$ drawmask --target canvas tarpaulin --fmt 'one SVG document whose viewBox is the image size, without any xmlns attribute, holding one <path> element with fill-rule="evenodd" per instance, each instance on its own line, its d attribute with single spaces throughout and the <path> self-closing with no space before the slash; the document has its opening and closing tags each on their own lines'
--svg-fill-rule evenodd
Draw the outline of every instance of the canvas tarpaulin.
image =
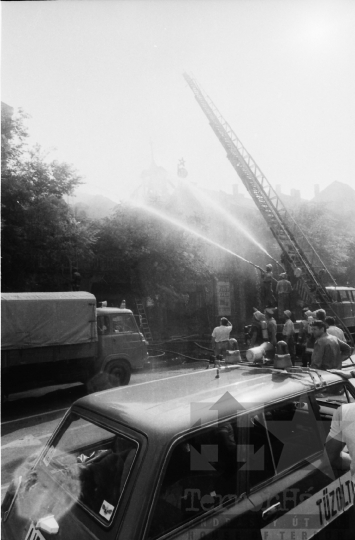
<svg viewBox="0 0 355 540">
<path fill-rule="evenodd" d="M 2 310 L 1 317 L 1 346 L 3 350 L 10 349 L 41 347 L 59 345 L 68 345 L 85 343 L 97 340 L 96 316 L 96 299 L 92 294 L 85 292 L 60 292 L 56 293 L 2 293 L 1 298 L 1 306 Z"/>
</svg>

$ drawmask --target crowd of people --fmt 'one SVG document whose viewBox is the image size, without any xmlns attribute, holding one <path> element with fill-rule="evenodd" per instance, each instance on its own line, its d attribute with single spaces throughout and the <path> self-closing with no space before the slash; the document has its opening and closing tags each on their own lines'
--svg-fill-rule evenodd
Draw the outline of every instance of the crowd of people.
<svg viewBox="0 0 355 540">
<path fill-rule="evenodd" d="M 304 367 L 311 367 L 325 370 L 330 369 L 341 369 L 343 359 L 351 355 L 352 349 L 347 343 L 343 330 L 335 325 L 334 317 L 328 316 L 323 308 L 312 312 L 307 306 L 302 309 L 302 319 L 299 325 L 298 333 L 295 333 L 295 328 L 290 299 L 292 288 L 291 284 L 286 273 L 281 273 L 279 281 L 274 278 L 271 263 L 262 274 L 262 297 L 261 302 L 264 307 L 263 311 L 253 307 L 253 312 L 249 335 L 250 339 L 248 344 L 249 348 L 254 348 L 266 343 L 270 344 L 267 349 L 267 357 L 272 361 L 277 352 L 283 351 L 290 355 L 291 362 L 294 366 L 298 358 Z M 216 357 L 228 361 L 228 357 L 233 355 L 230 351 L 234 352 L 234 358 L 241 358 L 235 354 L 239 349 L 238 344 L 235 339 L 230 338 L 233 327 L 230 321 L 226 317 L 222 317 L 220 325 L 213 330 L 212 337 L 213 349 Z M 278 340 L 278 331 L 276 318 L 282 322 L 282 339 Z M 277 298 L 274 296 L 274 288 Z"/>
<path fill-rule="evenodd" d="M 249 348 L 254 348 L 268 342 L 267 357 L 272 360 L 278 349 L 283 349 L 278 345 L 286 345 L 286 352 L 290 355 L 293 366 L 299 357 L 303 367 L 311 367 L 325 370 L 330 369 L 341 369 L 343 360 L 351 354 L 352 349 L 346 342 L 343 331 L 335 325 L 334 317 L 327 317 L 324 310 L 320 309 L 313 313 L 305 307 L 298 334 L 295 331 L 291 310 L 284 310 L 284 321 L 282 333 L 283 340 L 277 340 L 277 325 L 274 308 L 267 308 L 262 312 L 254 308 L 249 336 L 250 336 Z M 214 353 L 225 360 L 232 350 L 236 352 L 239 348 L 236 339 L 229 337 L 233 328 L 231 323 L 226 317 L 221 318 L 220 325 L 214 329 L 212 335 Z"/>
</svg>

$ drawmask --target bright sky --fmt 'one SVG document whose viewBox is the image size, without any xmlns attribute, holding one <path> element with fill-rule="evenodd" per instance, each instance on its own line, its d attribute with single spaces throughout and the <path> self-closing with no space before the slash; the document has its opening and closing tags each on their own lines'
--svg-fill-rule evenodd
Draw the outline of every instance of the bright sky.
<svg viewBox="0 0 355 540">
<path fill-rule="evenodd" d="M 2 2 L 2 100 L 15 107 L 21 107 L 32 116 L 29 127 L 33 142 L 38 142 L 45 148 L 56 148 L 53 157 L 73 164 L 85 178 L 87 184 L 82 191 L 95 191 L 112 198 L 127 196 L 151 161 L 150 141 L 153 145 L 156 164 L 164 167 L 174 179 L 179 158 L 185 159 L 190 180 L 210 189 L 221 189 L 231 193 L 233 183 L 242 184 L 226 158 L 225 153 L 182 76 L 183 71 L 191 71 L 225 117 L 272 184 L 281 184 L 284 194 L 292 188 L 300 189 L 303 197 L 312 199 L 314 183 L 323 189 L 336 179 L 355 187 L 355 2 L 351 0 L 142 0 L 78 1 L 64 2 Z"/>
</svg>

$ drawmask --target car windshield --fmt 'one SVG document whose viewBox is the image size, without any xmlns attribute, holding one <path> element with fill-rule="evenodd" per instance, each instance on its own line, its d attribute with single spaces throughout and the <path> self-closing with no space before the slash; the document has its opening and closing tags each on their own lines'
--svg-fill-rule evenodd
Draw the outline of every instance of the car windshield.
<svg viewBox="0 0 355 540">
<path fill-rule="evenodd" d="M 47 450 L 35 468 L 30 470 L 23 478 L 19 498 L 20 513 L 42 516 L 51 512 L 58 520 L 64 513 L 69 511 L 74 504 L 78 503 L 103 523 L 110 524 L 116 511 L 139 447 L 137 442 L 121 434 L 115 433 L 74 414 L 70 414 L 58 434 L 53 443 Z"/>
</svg>

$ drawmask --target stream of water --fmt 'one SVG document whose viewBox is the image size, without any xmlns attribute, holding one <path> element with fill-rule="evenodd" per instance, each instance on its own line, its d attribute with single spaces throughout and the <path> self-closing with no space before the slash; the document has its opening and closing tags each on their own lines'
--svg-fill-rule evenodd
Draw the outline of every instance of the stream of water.
<svg viewBox="0 0 355 540">
<path fill-rule="evenodd" d="M 239 259 L 255 267 L 255 268 L 259 268 L 258 266 L 232 251 L 224 246 L 200 233 L 177 219 L 169 216 L 165 214 L 159 210 L 144 203 L 140 202 L 135 202 L 134 205 L 139 208 L 179 228 L 184 230 L 189 233 L 222 250 Z"/>
<path fill-rule="evenodd" d="M 278 265 L 284 270 L 280 263 L 273 258 L 267 251 L 252 235 L 249 231 L 245 229 L 243 225 L 224 207 L 207 194 L 205 192 L 203 189 L 189 182 L 185 181 L 185 185 L 190 189 L 197 199 L 202 201 L 221 216 L 221 217 L 247 238 L 270 258 Z"/>
</svg>

